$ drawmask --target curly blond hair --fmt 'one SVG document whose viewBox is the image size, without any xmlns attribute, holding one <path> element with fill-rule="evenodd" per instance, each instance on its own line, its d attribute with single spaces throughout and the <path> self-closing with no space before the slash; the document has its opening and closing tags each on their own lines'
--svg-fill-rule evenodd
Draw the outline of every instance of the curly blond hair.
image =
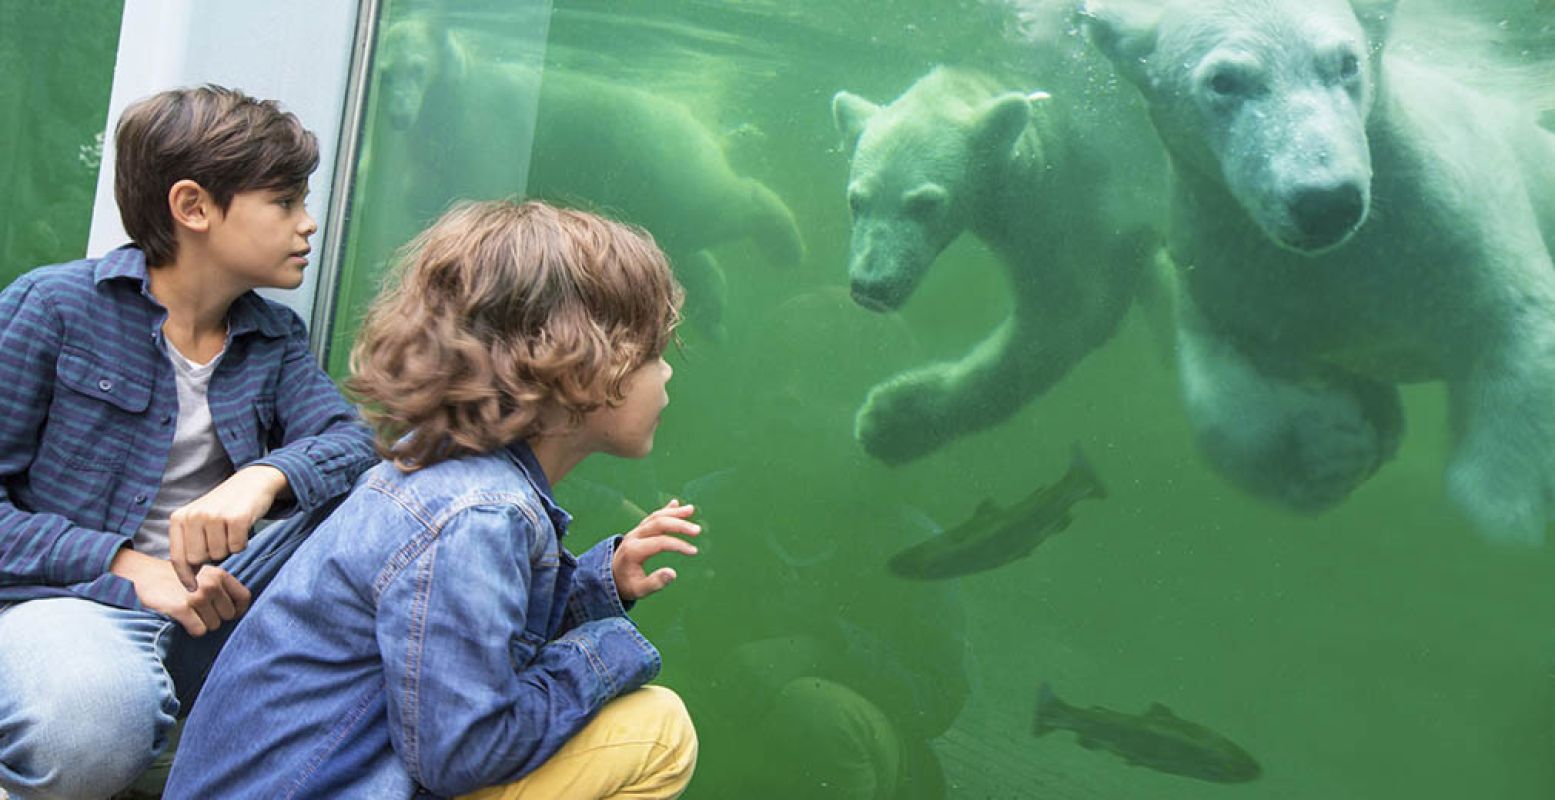
<svg viewBox="0 0 1555 800">
<path fill-rule="evenodd" d="M 574 424 L 590 411 L 623 400 L 625 379 L 638 367 L 660 356 L 673 334 L 683 296 L 665 256 L 646 231 L 595 215 L 536 202 L 487 201 L 460 203 L 407 245 L 397 260 L 394 276 L 372 305 L 352 349 L 347 386 L 376 430 L 380 453 L 407 472 L 464 455 L 486 452 L 539 434 L 542 411 L 560 408 Z"/>
</svg>

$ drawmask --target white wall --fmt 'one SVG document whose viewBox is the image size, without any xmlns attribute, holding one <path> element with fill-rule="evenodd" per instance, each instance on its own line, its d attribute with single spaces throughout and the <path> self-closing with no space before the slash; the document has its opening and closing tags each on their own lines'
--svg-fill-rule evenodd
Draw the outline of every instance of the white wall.
<svg viewBox="0 0 1555 800">
<path fill-rule="evenodd" d="M 108 121 L 108 126 L 87 252 L 95 258 L 127 241 L 113 196 L 114 155 L 111 130 L 128 103 L 163 89 L 207 83 L 236 87 L 254 96 L 277 99 L 319 137 L 320 169 L 313 176 L 308 207 L 322 228 L 312 241 L 315 256 L 301 288 L 265 294 L 292 307 L 307 321 L 311 316 L 320 258 L 326 238 L 334 232 L 323 228 L 333 184 L 332 170 L 337 147 L 358 3 L 346 0 L 126 0 Z"/>
</svg>

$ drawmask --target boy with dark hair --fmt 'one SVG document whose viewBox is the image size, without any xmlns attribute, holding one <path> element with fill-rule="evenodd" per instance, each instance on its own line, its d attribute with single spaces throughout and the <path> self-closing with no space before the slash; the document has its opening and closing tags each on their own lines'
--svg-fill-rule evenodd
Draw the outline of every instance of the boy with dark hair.
<svg viewBox="0 0 1555 800">
<path fill-rule="evenodd" d="M 591 452 L 638 458 L 650 452 L 671 369 L 661 356 L 678 317 L 681 295 L 664 257 L 645 232 L 595 216 L 536 203 L 484 202 L 456 207 L 410 244 L 397 285 L 377 300 L 355 344 L 350 387 L 365 400 L 388 461 L 374 468 L 300 549 L 224 650 L 186 727 L 165 798 L 404 798 L 474 794 L 481 798 L 675 798 L 689 782 L 696 757 L 696 738 L 684 706 L 672 691 L 643 685 L 659 671 L 660 656 L 626 616 L 627 607 L 676 578 L 670 566 L 646 574 L 642 562 L 665 551 L 694 555 L 692 507 L 671 501 L 623 536 L 609 537 L 576 558 L 560 545 L 571 517 L 556 504 L 550 489 Z"/>
<path fill-rule="evenodd" d="M 160 93 L 126 108 L 116 132 L 116 196 L 131 243 L 102 257 L 35 269 L 0 293 L 0 643 L 0 786 L 14 798 L 101 798 L 125 788 L 165 747 L 175 719 L 187 707 L 230 627 L 326 509 L 376 460 L 370 433 L 312 357 L 301 318 L 252 290 L 299 286 L 316 225 L 303 206 L 308 178 L 319 162 L 316 140 L 291 113 L 233 90 L 208 86 Z M 261 517 L 291 516 L 248 541 Z"/>
</svg>

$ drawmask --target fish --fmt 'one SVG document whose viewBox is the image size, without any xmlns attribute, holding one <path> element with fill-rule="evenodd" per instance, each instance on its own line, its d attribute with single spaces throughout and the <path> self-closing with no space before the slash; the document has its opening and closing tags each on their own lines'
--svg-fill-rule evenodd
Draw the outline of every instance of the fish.
<svg viewBox="0 0 1555 800">
<path fill-rule="evenodd" d="M 1056 730 L 1069 730 L 1077 735 L 1078 744 L 1088 749 L 1101 749 L 1121 756 L 1129 765 L 1146 767 L 1156 771 L 1216 783 L 1245 783 L 1259 778 L 1263 772 L 1256 759 L 1234 742 L 1202 725 L 1182 719 L 1161 703 L 1152 704 L 1142 715 L 1130 715 L 1099 707 L 1080 709 L 1062 701 L 1045 681 L 1039 688 L 1034 734 L 1039 737 Z"/>
<path fill-rule="evenodd" d="M 888 560 L 887 567 L 892 573 L 907 579 L 930 580 L 961 576 L 996 568 L 1027 556 L 1046 539 L 1068 527 L 1072 521 L 1071 508 L 1082 499 L 1107 497 L 1106 490 L 1080 448 L 1075 446 L 1067 473 L 1053 486 L 1039 487 L 1023 500 L 1007 508 L 1001 508 L 991 500 L 983 501 L 968 520 L 943 533 L 898 552 Z"/>
</svg>

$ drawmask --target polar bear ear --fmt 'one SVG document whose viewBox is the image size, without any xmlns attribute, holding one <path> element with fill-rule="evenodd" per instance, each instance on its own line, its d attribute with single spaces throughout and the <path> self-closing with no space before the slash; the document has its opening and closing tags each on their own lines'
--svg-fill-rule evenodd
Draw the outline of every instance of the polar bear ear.
<svg viewBox="0 0 1555 800">
<path fill-rule="evenodd" d="M 1007 93 L 994 98 L 979 108 L 972 126 L 972 137 L 984 154 L 1007 154 L 1012 150 L 1016 142 L 1030 123 L 1032 104 L 1026 95 L 1018 93 Z"/>
<path fill-rule="evenodd" d="M 1139 86 L 1145 86 L 1147 82 L 1143 62 L 1156 49 L 1157 35 L 1157 19 L 1147 19 L 1141 14 L 1126 15 L 1117 10 L 1100 8 L 1093 2 L 1087 2 L 1081 13 L 1082 24 L 1091 43 L 1110 60 L 1122 76 Z"/>
<path fill-rule="evenodd" d="M 840 91 L 834 96 L 832 104 L 833 117 L 838 132 L 842 135 L 846 149 L 851 153 L 856 147 L 858 140 L 869 121 L 880 110 L 879 106 L 863 98 L 846 91 Z"/>
</svg>

